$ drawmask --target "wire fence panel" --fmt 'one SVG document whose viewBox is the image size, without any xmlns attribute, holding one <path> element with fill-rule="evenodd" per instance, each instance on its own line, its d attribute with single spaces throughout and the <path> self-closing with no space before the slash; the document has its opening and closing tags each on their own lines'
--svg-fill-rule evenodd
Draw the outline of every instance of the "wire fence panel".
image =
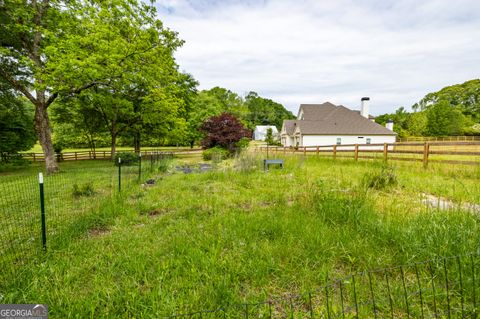
<svg viewBox="0 0 480 319">
<path fill-rule="evenodd" d="M 201 311 L 171 316 L 168 318 L 324 318 L 467 318 L 476 318 L 478 311 L 478 295 L 480 288 L 478 284 L 477 273 L 480 263 L 479 255 L 473 254 L 464 256 L 448 257 L 441 257 L 426 261 L 394 267 L 374 270 L 353 274 L 343 278 L 328 280 L 324 286 L 316 290 L 302 294 L 286 296 L 270 299 L 264 302 L 242 304 L 209 311 Z"/>
<path fill-rule="evenodd" d="M 41 248 L 40 233 L 38 226 L 40 222 L 40 213 L 38 181 L 36 176 L 31 176 L 13 177 L 7 176 L 2 178 L 0 185 L 0 214 L 1 212 L 0 225 L 1 233 L 0 247 L 2 254 L 0 261 L 0 267 L 2 270 L 0 277 L 5 276 L 5 278 L 11 276 L 13 270 L 21 268 L 29 259 L 38 253 Z"/>
<path fill-rule="evenodd" d="M 66 169 L 56 174 L 43 176 L 43 196 L 45 220 L 46 249 L 51 250 L 60 249 L 68 245 L 75 239 L 84 236 L 92 236 L 103 231 L 108 227 L 107 222 L 117 213 L 113 210 L 124 203 L 120 194 L 129 192 L 147 179 L 150 174 L 161 169 L 167 161 L 174 157 L 172 153 L 150 152 L 143 161 L 127 166 L 115 167 L 111 161 L 82 168 Z M 35 174 L 27 175 L 4 175 L 0 177 L 0 284 L 11 278 L 38 257 L 43 257 L 41 195 L 39 179 L 39 175 Z"/>
</svg>

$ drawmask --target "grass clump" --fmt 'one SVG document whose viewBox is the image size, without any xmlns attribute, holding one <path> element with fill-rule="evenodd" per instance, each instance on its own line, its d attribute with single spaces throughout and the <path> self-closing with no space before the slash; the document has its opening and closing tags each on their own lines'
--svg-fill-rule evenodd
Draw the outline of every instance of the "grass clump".
<svg viewBox="0 0 480 319">
<path fill-rule="evenodd" d="M 83 184 L 79 185 L 75 183 L 72 189 L 72 193 L 73 197 L 77 198 L 82 197 L 89 197 L 95 195 L 95 190 L 93 184 L 90 182 L 88 182 Z"/>
<path fill-rule="evenodd" d="M 204 160 L 211 160 L 215 162 L 219 162 L 229 157 L 230 154 L 229 151 L 223 148 L 217 146 L 215 147 L 204 150 L 202 155 Z"/>
<path fill-rule="evenodd" d="M 170 159 L 161 159 L 158 163 L 158 171 L 162 173 L 166 173 L 170 168 L 172 165 L 172 160 Z"/>
<path fill-rule="evenodd" d="M 245 152 L 241 152 L 240 154 L 237 154 L 234 160 L 234 166 L 237 171 L 244 173 L 248 173 L 253 172 L 259 169 L 259 158 L 253 154 Z"/>
<path fill-rule="evenodd" d="M 395 168 L 391 166 L 384 164 L 379 171 L 367 173 L 364 175 L 363 182 L 365 187 L 374 189 L 379 190 L 383 190 L 398 185 L 398 180 Z"/>
</svg>

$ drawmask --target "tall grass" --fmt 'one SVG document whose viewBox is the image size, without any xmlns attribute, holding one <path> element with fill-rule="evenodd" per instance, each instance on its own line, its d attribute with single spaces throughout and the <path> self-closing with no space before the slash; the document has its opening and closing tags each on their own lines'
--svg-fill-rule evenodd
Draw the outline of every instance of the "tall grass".
<svg viewBox="0 0 480 319">
<path fill-rule="evenodd" d="M 441 211 L 424 206 L 420 200 L 420 192 L 444 196 L 453 200 L 480 203 L 478 177 L 470 171 L 435 166 L 423 171 L 407 164 L 395 165 L 398 184 L 386 189 L 365 191 L 363 180 L 365 175 L 382 172 L 382 164 L 375 162 L 358 162 L 287 156 L 284 170 L 261 171 L 261 158 L 238 159 L 229 169 L 196 174 L 176 173 L 170 170 L 156 177 L 162 181 L 151 187 L 136 186 L 125 192 L 121 198 L 112 197 L 80 222 L 76 239 L 56 246 L 43 255 L 41 262 L 28 264 L 14 282 L 3 282 L 0 287 L 1 303 L 48 303 L 52 317 L 155 317 L 194 310 L 217 307 L 315 289 L 325 283 L 326 278 L 342 277 L 353 272 L 429 259 L 436 256 L 451 256 L 477 252 L 480 241 L 479 217 L 463 210 Z M 96 227 L 105 231 L 91 232 Z"/>
</svg>

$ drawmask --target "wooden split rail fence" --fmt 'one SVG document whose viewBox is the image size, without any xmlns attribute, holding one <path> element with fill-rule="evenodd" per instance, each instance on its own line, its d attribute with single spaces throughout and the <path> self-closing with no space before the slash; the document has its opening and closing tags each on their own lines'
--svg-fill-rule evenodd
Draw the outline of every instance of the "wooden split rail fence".
<svg viewBox="0 0 480 319">
<path fill-rule="evenodd" d="M 108 160 L 112 159 L 112 155 L 111 151 L 80 151 L 78 152 L 65 152 L 60 154 L 56 154 L 58 160 L 65 161 L 90 160 Z M 148 157 L 153 156 L 160 153 L 161 154 L 167 153 L 175 155 L 190 154 L 196 154 L 202 151 L 201 149 L 150 149 L 148 150 L 143 150 L 140 152 L 136 152 L 133 150 L 123 150 L 118 152 L 124 153 L 127 152 L 140 154 L 144 157 Z M 29 160 L 33 162 L 43 162 L 45 159 L 43 153 L 22 153 L 21 155 L 23 159 Z"/>
<path fill-rule="evenodd" d="M 386 161 L 391 160 L 410 161 L 423 162 L 423 166 L 427 167 L 429 163 L 444 163 L 453 164 L 480 165 L 480 141 L 474 141 L 470 142 L 434 142 L 367 144 L 335 145 L 321 146 L 279 147 L 257 147 L 257 151 L 265 152 L 269 155 L 276 156 L 282 154 L 294 154 L 313 155 L 337 158 L 352 158 L 357 161 L 359 159 L 382 159 Z"/>
</svg>

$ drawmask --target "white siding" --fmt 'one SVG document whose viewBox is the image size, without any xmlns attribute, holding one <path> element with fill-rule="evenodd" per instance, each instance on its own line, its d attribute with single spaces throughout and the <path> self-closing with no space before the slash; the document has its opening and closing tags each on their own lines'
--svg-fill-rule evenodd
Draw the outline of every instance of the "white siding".
<svg viewBox="0 0 480 319">
<path fill-rule="evenodd" d="M 337 138 L 341 138 L 341 145 L 352 144 L 367 144 L 367 138 L 371 138 L 371 144 L 395 143 L 397 137 L 390 135 L 339 135 L 303 135 L 301 141 L 300 146 L 312 146 L 333 145 L 337 145 Z M 378 146 L 379 149 L 383 148 L 383 146 Z M 376 149 L 373 147 L 369 147 L 369 149 Z"/>
<path fill-rule="evenodd" d="M 283 146 L 287 147 L 294 146 L 294 143 L 293 138 L 287 135 L 282 135 L 282 137 L 281 142 Z"/>
</svg>

